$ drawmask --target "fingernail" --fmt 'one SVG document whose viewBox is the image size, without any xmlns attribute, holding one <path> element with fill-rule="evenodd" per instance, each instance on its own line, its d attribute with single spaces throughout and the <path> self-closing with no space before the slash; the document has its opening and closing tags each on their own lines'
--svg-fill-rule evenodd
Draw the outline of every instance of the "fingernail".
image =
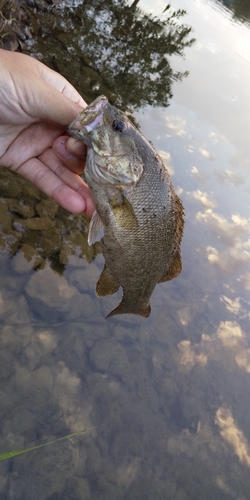
<svg viewBox="0 0 250 500">
<path fill-rule="evenodd" d="M 55 148 L 57 153 L 62 159 L 67 160 L 71 159 L 74 155 L 66 148 L 67 139 L 63 140 L 61 140 L 56 143 Z"/>
<path fill-rule="evenodd" d="M 66 146 L 68 151 L 72 152 L 74 154 L 83 158 L 87 157 L 86 156 L 86 146 L 80 141 L 72 137 L 70 137 L 67 141 Z"/>
</svg>

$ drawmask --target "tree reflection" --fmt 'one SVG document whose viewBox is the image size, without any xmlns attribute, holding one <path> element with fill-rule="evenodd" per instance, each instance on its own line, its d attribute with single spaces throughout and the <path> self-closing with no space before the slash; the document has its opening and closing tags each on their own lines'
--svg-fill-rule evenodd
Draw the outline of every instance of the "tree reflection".
<svg viewBox="0 0 250 500">
<path fill-rule="evenodd" d="M 105 3 L 99 0 L 87 0 L 80 4 L 68 4 L 65 8 L 58 7 L 53 16 L 57 18 L 56 27 L 53 19 L 53 33 L 48 31 L 48 23 L 42 13 L 40 17 L 41 28 L 45 37 L 49 55 L 45 57 L 45 62 L 51 65 L 58 70 L 77 87 L 88 103 L 101 93 L 107 95 L 111 102 L 126 110 L 131 110 L 148 104 L 155 106 L 167 106 L 172 95 L 171 87 L 174 81 L 183 79 L 189 72 L 177 72 L 172 69 L 169 55 L 183 55 L 185 47 L 191 46 L 194 41 L 190 36 L 191 27 L 181 24 L 180 20 L 185 14 L 184 10 L 172 11 L 169 4 L 165 9 L 160 19 L 144 12 L 138 7 L 139 0 L 135 0 L 130 6 L 126 1 L 107 0 Z M 46 23 L 46 27 L 42 24 L 41 20 Z M 55 37 L 58 43 L 55 48 Z M 58 12 L 62 15 L 57 16 Z"/>
<path fill-rule="evenodd" d="M 222 3 L 228 8 L 233 11 L 233 17 L 242 21 L 243 21 L 247 20 L 249 23 L 250 19 L 250 5 L 249 0 L 219 0 L 220 3 Z"/>
</svg>

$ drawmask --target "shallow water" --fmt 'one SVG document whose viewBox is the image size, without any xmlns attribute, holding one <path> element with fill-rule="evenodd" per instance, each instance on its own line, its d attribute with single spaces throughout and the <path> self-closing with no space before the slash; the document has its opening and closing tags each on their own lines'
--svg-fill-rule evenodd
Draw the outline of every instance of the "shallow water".
<svg viewBox="0 0 250 500">
<path fill-rule="evenodd" d="M 65 12 L 62 5 L 53 10 L 50 19 L 39 13 L 37 24 L 38 41 L 33 50 L 44 52 L 44 62 L 61 71 L 77 87 L 88 102 L 102 92 L 133 115 L 142 131 L 161 153 L 170 169 L 175 187 L 185 206 L 186 221 L 182 249 L 183 271 L 177 279 L 157 286 L 151 300 L 152 314 L 147 320 L 129 315 L 104 320 L 104 316 L 119 302 L 118 296 L 101 299 L 95 297 L 94 288 L 104 261 L 97 245 L 91 250 L 86 245 L 87 224 L 84 217 L 71 216 L 26 183 L 1 171 L 1 205 L 2 236 L 0 297 L 1 343 L 0 361 L 1 401 L 0 452 L 31 447 L 85 428 L 99 426 L 80 437 L 61 442 L 0 463 L 0 500 L 112 500 L 195 500 L 248 500 L 250 487 L 250 397 L 249 292 L 250 288 L 249 147 L 250 30 L 242 2 L 214 2 L 173 0 L 172 9 L 189 9 L 178 22 L 192 28 L 185 40 L 197 39 L 183 49 L 183 57 L 174 53 L 169 59 L 170 66 L 161 80 L 156 72 L 153 76 L 146 56 L 136 59 L 140 44 L 136 33 L 128 48 L 127 58 L 121 59 L 126 46 L 124 11 L 112 10 L 113 2 L 106 2 L 105 11 L 97 13 L 99 2 L 85 2 L 83 6 L 69 2 Z M 154 2 L 154 15 L 161 15 L 166 2 Z M 127 60 L 136 70 L 128 79 L 123 67 Z M 137 6 L 150 13 L 150 0 L 142 0 Z M 108 22 L 112 18 L 114 28 L 111 48 L 106 45 L 112 31 Z M 65 33 L 59 26 L 64 15 Z M 80 56 L 78 44 L 80 33 L 82 49 Z M 90 15 L 82 15 L 88 7 Z M 131 12 L 127 16 L 132 27 Z"/>
</svg>

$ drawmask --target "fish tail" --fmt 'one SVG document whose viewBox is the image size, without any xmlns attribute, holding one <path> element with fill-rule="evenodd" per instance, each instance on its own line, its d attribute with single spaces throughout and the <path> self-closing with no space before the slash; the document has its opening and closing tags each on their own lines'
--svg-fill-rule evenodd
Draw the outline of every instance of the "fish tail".
<svg viewBox="0 0 250 500">
<path fill-rule="evenodd" d="M 135 306 L 128 304 L 123 300 L 122 300 L 119 305 L 106 316 L 106 319 L 110 317 L 115 315 L 128 313 L 142 316 L 142 317 L 146 318 L 150 315 L 151 309 L 150 303 L 148 302 L 144 304 L 140 304 Z"/>
</svg>

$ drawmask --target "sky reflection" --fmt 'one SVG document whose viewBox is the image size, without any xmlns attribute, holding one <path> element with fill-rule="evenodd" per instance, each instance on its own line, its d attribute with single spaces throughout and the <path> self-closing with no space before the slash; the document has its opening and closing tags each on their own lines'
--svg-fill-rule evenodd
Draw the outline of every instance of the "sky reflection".
<svg viewBox="0 0 250 500">
<path fill-rule="evenodd" d="M 156 148 L 169 151 L 174 174 L 173 179 L 175 186 L 182 194 L 186 215 L 186 232 L 183 245 L 183 266 L 185 270 L 185 257 L 189 265 L 196 266 L 197 252 L 204 259 L 202 264 L 209 277 L 212 266 L 217 274 L 217 287 L 220 280 L 231 289 L 229 300 L 234 301 L 242 295 L 248 304 L 249 279 L 250 247 L 249 189 L 250 185 L 250 127 L 249 118 L 246 112 L 250 105 L 250 82 L 249 61 L 250 31 L 248 26 L 233 22 L 229 12 L 224 13 L 220 5 L 215 6 L 213 2 L 196 1 L 189 6 L 185 21 L 193 26 L 193 35 L 196 39 L 192 49 L 186 52 L 185 60 L 175 57 L 171 58 L 175 68 L 189 71 L 189 77 L 180 85 L 174 84 L 173 88 L 174 96 L 166 112 L 160 109 L 151 109 L 138 116 L 143 132 L 156 143 Z M 195 250 L 192 257 L 186 257 L 190 250 L 185 246 L 190 244 L 189 231 L 192 235 L 192 240 Z M 173 8 L 186 8 L 185 2 L 178 0 L 172 2 Z M 158 12 L 163 6 L 163 2 L 157 1 Z M 145 0 L 142 5 L 149 5 Z"/>
<path fill-rule="evenodd" d="M 184 203 L 186 221 L 182 248 L 183 270 L 176 280 L 157 286 L 152 297 L 152 313 L 148 319 L 125 315 L 104 321 L 104 312 L 111 309 L 118 297 L 96 298 L 93 291 L 104 262 L 98 249 L 86 259 L 80 254 L 79 240 L 87 232 L 80 227 L 80 220 L 58 212 L 43 199 L 34 203 L 34 209 L 56 223 L 57 231 L 53 230 L 53 236 L 60 240 L 60 268 L 50 269 L 48 259 L 52 262 L 56 239 L 25 263 L 26 240 L 14 257 L 1 256 L 0 317 L 3 323 L 1 342 L 2 393 L 4 414 L 1 445 L 3 450 L 26 446 L 87 427 L 97 426 L 93 433 L 81 439 L 80 444 L 65 443 L 61 452 L 56 448 L 32 455 L 27 467 L 26 457 L 14 458 L 13 473 L 6 469 L 0 474 L 6 481 L 7 498 L 27 498 L 27 490 L 40 494 L 39 500 L 64 499 L 73 497 L 82 500 L 117 499 L 177 500 L 248 500 L 250 485 L 249 475 L 250 457 L 250 337 L 249 333 L 250 305 L 250 222 L 249 213 L 250 167 L 249 122 L 250 88 L 249 55 L 250 29 L 234 22 L 231 13 L 213 2 L 173 0 L 173 8 L 189 8 L 184 22 L 191 25 L 196 42 L 185 51 L 185 59 L 171 57 L 175 71 L 189 71 L 189 76 L 173 86 L 173 96 L 167 108 L 146 107 L 134 114 L 143 132 L 154 144 L 169 168 L 176 189 Z M 163 0 L 153 4 L 155 16 L 163 11 L 167 3 Z M 141 0 L 138 6 L 150 10 L 153 2 Z M 44 265 L 35 272 L 40 258 Z M 19 208 L 9 200 L 9 207 Z M 19 225 L 24 220 L 20 212 Z M 41 235 L 36 241 L 41 246 Z"/>
</svg>

